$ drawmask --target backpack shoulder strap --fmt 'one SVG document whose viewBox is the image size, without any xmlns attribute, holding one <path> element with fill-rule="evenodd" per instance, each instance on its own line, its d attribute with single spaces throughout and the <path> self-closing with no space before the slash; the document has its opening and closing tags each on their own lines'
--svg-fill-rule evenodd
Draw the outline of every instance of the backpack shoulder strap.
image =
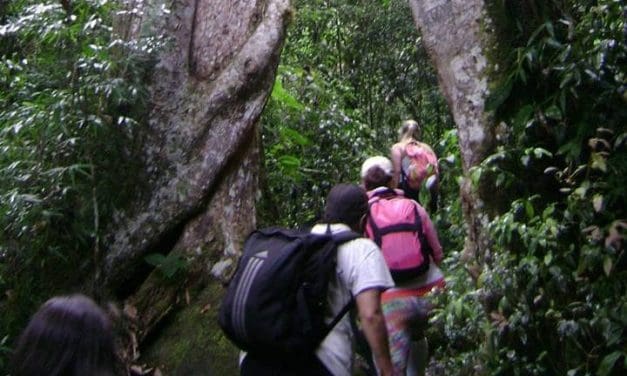
<svg viewBox="0 0 627 376">
<path fill-rule="evenodd" d="M 399 195 L 395 190 L 391 188 L 387 188 L 383 189 L 377 188 L 377 189 L 372 195 L 369 200 L 369 205 L 379 200 L 380 199 L 387 199 L 398 196 Z"/>
<path fill-rule="evenodd" d="M 350 301 L 342 308 L 325 329 L 321 336 L 321 340 L 325 338 L 330 332 L 355 304 L 355 299 L 351 296 Z M 346 242 L 362 237 L 363 236 L 353 231 L 344 231 L 331 235 L 334 243 L 338 246 Z"/>
<path fill-rule="evenodd" d="M 353 231 L 343 231 L 335 234 L 332 234 L 333 241 L 338 245 L 342 244 L 351 240 L 353 240 L 361 237 L 363 236 Z"/>
<path fill-rule="evenodd" d="M 352 309 L 356 302 L 355 298 L 351 296 L 350 300 L 340 311 L 333 319 L 329 324 L 325 330 L 324 335 L 322 338 L 324 339 L 346 314 Z"/>
<path fill-rule="evenodd" d="M 382 235 L 380 227 L 376 223 L 371 213 L 371 209 L 373 205 L 383 200 L 387 199 L 391 199 L 399 196 L 394 189 L 389 188 L 387 189 L 378 191 L 373 194 L 369 201 L 368 220 L 374 237 L 374 241 L 380 248 L 382 243 Z"/>
</svg>

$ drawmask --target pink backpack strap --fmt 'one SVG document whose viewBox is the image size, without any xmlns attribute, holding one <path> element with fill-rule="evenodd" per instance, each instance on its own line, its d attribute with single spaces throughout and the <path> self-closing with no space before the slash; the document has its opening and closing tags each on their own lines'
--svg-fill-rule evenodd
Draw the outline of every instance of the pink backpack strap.
<svg viewBox="0 0 627 376">
<path fill-rule="evenodd" d="M 373 233 L 375 243 L 381 248 L 382 242 L 382 237 L 390 233 L 399 232 L 417 232 L 421 244 L 425 244 L 424 234 L 422 226 L 422 221 L 415 202 L 413 206 L 415 219 L 413 223 L 404 223 L 396 224 L 380 227 L 377 225 L 372 215 L 368 215 L 368 220 Z M 370 208 L 381 201 L 396 198 L 404 198 L 402 194 L 393 189 L 388 188 L 383 190 L 375 191 L 369 201 L 369 213 L 371 212 Z"/>
<path fill-rule="evenodd" d="M 388 234 L 396 232 L 412 232 L 416 231 L 418 235 L 421 245 L 424 244 L 424 235 L 422 229 L 422 222 L 420 216 L 416 207 L 414 207 L 415 220 L 414 223 L 402 223 L 379 227 L 371 216 L 367 217 L 374 237 L 373 241 L 380 247 L 382 246 L 382 237 Z M 380 198 L 368 205 L 371 207 L 374 204 L 379 202 Z"/>
<path fill-rule="evenodd" d="M 417 266 L 403 269 L 390 269 L 393 279 L 398 282 L 411 279 L 425 272 L 429 267 L 429 257 L 432 252 L 429 244 L 425 236 L 418 204 L 414 201 L 409 199 L 405 199 L 402 195 L 398 196 L 394 194 L 394 190 L 383 190 L 372 196 L 369 202 L 369 210 L 368 225 L 371 238 L 382 250 L 385 254 L 386 250 L 383 246 L 383 238 L 387 235 L 399 232 L 405 232 L 414 233 L 420 245 L 419 251 L 422 255 L 423 262 Z M 383 226 L 378 225 L 373 215 L 373 207 L 377 205 L 384 205 L 387 200 L 398 200 L 407 200 L 412 206 L 414 218 L 413 221 L 406 222 L 401 220 L 397 223 L 388 224 Z M 407 249 L 408 253 L 413 250 Z"/>
</svg>

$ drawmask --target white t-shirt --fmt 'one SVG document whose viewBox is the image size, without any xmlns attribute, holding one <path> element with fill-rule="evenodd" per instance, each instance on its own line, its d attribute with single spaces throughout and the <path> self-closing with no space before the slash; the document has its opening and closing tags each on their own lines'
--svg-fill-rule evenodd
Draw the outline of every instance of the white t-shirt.
<svg viewBox="0 0 627 376">
<path fill-rule="evenodd" d="M 328 324 L 351 299 L 351 295 L 356 296 L 363 291 L 375 288 L 382 290 L 395 286 L 381 252 L 375 243 L 369 239 L 359 238 L 342 244 L 338 249 L 336 272 L 335 277 L 330 281 L 328 299 L 330 310 L 325 319 Z M 331 373 L 335 376 L 351 376 L 354 356 L 353 348 L 353 337 L 349 315 L 345 315 L 324 340 L 316 352 L 317 356 Z M 341 224 L 331 224 L 331 233 L 337 233 L 350 230 L 348 226 Z M 327 231 L 327 224 L 317 224 L 310 232 L 322 234 Z"/>
</svg>

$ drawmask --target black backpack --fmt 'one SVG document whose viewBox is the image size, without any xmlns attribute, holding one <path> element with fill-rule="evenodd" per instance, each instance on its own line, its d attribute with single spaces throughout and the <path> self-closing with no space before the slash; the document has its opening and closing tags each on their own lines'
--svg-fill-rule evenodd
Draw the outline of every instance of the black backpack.
<svg viewBox="0 0 627 376">
<path fill-rule="evenodd" d="M 308 232 L 275 228 L 254 231 L 246 240 L 240 260 L 221 305 L 218 318 L 219 324 L 227 337 L 242 350 L 267 358 L 299 360 L 310 357 L 324 338 L 351 307 L 353 300 L 339 313 L 329 325 L 324 324 L 324 317 L 327 307 L 327 294 L 330 278 L 335 273 L 337 245 L 361 236 L 349 231 L 332 235 L 329 228 L 326 234 L 313 234 Z"/>
</svg>

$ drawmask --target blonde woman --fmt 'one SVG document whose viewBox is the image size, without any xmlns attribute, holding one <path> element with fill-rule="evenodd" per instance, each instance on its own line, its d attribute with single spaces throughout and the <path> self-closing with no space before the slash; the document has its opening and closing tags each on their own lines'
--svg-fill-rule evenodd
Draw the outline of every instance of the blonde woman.
<svg viewBox="0 0 627 376">
<path fill-rule="evenodd" d="M 429 205 L 430 211 L 434 212 L 437 207 L 439 173 L 437 157 L 431 147 L 425 143 L 418 140 L 421 138 L 421 127 L 415 120 L 405 120 L 399 130 L 399 142 L 395 143 L 391 148 L 391 158 L 393 166 L 393 175 L 392 186 L 397 187 L 403 190 L 406 196 L 419 202 L 419 193 L 424 183 L 430 192 L 431 199 Z"/>
</svg>

